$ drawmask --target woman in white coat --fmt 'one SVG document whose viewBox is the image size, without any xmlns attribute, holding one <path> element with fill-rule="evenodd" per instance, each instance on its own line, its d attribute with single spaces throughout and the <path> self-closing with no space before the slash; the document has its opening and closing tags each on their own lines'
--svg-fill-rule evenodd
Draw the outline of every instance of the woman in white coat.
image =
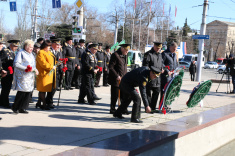
<svg viewBox="0 0 235 156">
<path fill-rule="evenodd" d="M 30 95 L 34 88 L 35 74 L 38 75 L 38 72 L 36 68 L 36 63 L 34 55 L 32 53 L 34 45 L 34 42 L 31 40 L 26 40 L 24 43 L 23 49 L 17 53 L 14 62 L 14 64 L 13 87 L 14 90 L 17 90 L 17 92 L 14 103 L 12 106 L 12 109 L 14 113 L 28 113 L 26 110 L 29 104 Z"/>
</svg>

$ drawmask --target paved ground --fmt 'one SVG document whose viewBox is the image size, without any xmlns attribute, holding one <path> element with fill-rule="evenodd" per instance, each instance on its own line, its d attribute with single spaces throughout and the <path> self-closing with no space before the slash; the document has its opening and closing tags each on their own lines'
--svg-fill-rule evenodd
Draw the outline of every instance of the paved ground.
<svg viewBox="0 0 235 156">
<path fill-rule="evenodd" d="M 60 106 L 53 110 L 48 111 L 44 111 L 35 108 L 35 103 L 29 105 L 29 115 L 22 114 L 14 115 L 10 109 L 6 109 L 0 108 L 0 115 L 2 119 L 0 122 L 0 155 L 44 155 L 51 155 L 72 149 L 78 146 L 82 146 L 102 140 L 118 135 L 138 129 L 142 129 L 156 124 L 160 122 L 164 122 L 210 109 L 234 103 L 234 94 L 226 94 L 227 88 L 227 84 L 221 84 L 217 93 L 216 91 L 218 84 L 214 83 L 209 94 L 203 102 L 203 107 L 198 106 L 193 109 L 187 109 L 186 103 L 192 90 L 198 83 L 189 81 L 189 73 L 185 72 L 183 83 L 180 95 L 172 105 L 174 112 L 168 115 L 158 114 L 150 114 L 144 113 L 144 109 L 142 106 L 142 120 L 145 122 L 141 124 L 130 123 L 130 115 L 125 115 L 125 119 L 121 120 L 113 118 L 111 114 L 109 114 L 110 92 L 110 87 L 104 87 L 96 88 L 95 92 L 102 98 L 97 105 L 77 104 L 79 90 L 74 90 L 70 91 L 62 90 Z M 221 75 L 214 74 L 214 70 L 203 70 L 202 75 L 202 80 L 212 79 L 221 79 Z M 10 101 L 14 102 L 15 91 L 11 91 Z M 34 101 L 37 101 L 37 90 L 34 93 Z M 57 103 L 58 91 L 55 96 L 54 102 Z M 131 112 L 131 106 L 127 109 Z"/>
</svg>

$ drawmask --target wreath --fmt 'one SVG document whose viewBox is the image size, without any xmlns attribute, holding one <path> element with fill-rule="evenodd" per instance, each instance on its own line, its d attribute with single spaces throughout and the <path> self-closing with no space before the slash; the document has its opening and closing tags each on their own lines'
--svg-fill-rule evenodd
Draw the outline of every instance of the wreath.
<svg viewBox="0 0 235 156">
<path fill-rule="evenodd" d="M 212 81 L 210 80 L 207 81 L 199 83 L 196 87 L 195 86 L 191 94 L 190 95 L 189 99 L 186 104 L 189 108 L 195 107 L 208 93 L 210 90 L 212 83 Z"/>
</svg>

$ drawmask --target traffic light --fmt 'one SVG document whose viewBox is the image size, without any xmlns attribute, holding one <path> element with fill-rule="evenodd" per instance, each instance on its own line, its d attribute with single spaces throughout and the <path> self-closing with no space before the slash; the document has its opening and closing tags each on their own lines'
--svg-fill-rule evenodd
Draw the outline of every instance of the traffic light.
<svg viewBox="0 0 235 156">
<path fill-rule="evenodd" d="M 3 39 L 3 34 L 0 34 L 0 41 L 4 40 Z"/>
<path fill-rule="evenodd" d="M 76 26 L 78 27 L 74 27 L 72 30 L 72 34 L 75 35 L 82 35 L 83 27 L 81 26 Z"/>
<path fill-rule="evenodd" d="M 74 21 L 72 23 L 72 27 L 75 28 L 79 25 L 78 21 L 79 23 L 79 17 L 80 16 L 76 15 L 72 17 Z"/>
</svg>

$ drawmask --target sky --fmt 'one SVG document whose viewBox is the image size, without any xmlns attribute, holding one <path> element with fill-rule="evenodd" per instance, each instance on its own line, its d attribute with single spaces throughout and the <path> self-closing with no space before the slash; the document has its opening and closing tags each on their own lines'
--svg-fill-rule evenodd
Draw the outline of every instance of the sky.
<svg viewBox="0 0 235 156">
<path fill-rule="evenodd" d="M 197 6 L 203 4 L 204 0 L 164 0 L 164 6 L 165 14 L 169 14 L 169 6 L 171 6 L 171 16 L 172 18 L 175 22 L 174 26 L 184 27 L 183 26 L 187 17 L 187 22 L 189 26 L 193 29 L 200 30 L 200 26 L 202 21 L 202 18 L 203 6 Z M 207 15 L 206 23 L 213 22 L 211 21 L 218 20 L 231 22 L 235 22 L 235 0 L 209 0 L 209 9 L 207 13 L 208 17 Z M 13 31 L 17 23 L 16 13 L 14 12 L 10 12 L 9 1 L 8 2 L 4 2 L 0 1 L 0 11 L 2 10 L 4 13 L 5 17 L 4 21 L 5 25 L 9 30 Z M 110 11 L 110 7 L 112 2 L 112 0 L 83 0 L 90 6 L 92 6 L 98 9 L 98 11 L 102 13 Z M 23 4 L 24 0 L 15 0 L 17 4 L 18 11 Z M 74 4 L 76 0 L 61 0 L 62 4 L 65 3 Z M 177 14 L 175 18 L 175 15 L 175 5 L 177 8 Z M 122 3 L 124 8 L 124 2 L 125 0 L 120 0 L 120 3 Z M 128 2 L 133 2 L 134 4 L 134 0 L 126 0 Z M 139 1 L 141 0 L 136 0 Z"/>
</svg>

